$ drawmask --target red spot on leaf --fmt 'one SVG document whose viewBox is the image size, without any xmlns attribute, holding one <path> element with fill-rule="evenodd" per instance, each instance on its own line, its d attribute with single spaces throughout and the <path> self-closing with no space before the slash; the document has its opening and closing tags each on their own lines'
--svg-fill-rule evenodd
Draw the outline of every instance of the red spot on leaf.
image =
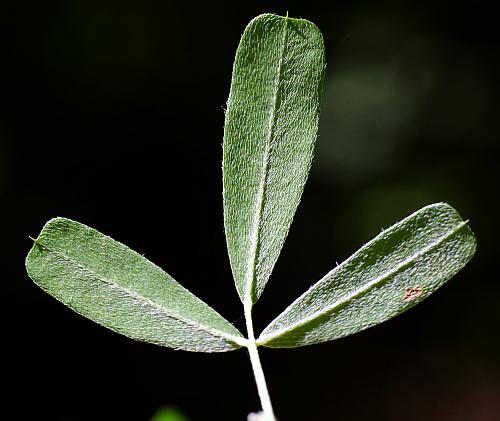
<svg viewBox="0 0 500 421">
<path fill-rule="evenodd" d="M 403 300 L 405 301 L 409 301 L 415 299 L 421 295 L 423 291 L 422 287 L 418 286 L 414 287 L 412 287 L 404 289 Z"/>
</svg>

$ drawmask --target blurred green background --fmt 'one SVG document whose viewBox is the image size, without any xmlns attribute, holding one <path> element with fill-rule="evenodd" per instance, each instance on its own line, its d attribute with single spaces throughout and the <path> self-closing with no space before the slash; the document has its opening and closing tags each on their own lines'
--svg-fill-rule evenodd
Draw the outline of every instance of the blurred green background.
<svg viewBox="0 0 500 421">
<path fill-rule="evenodd" d="M 144 254 L 244 331 L 243 313 L 231 277 L 222 224 L 221 141 L 233 56 L 246 23 L 261 12 L 272 12 L 311 19 L 324 33 L 328 62 L 316 156 L 302 202 L 276 269 L 255 312 L 257 330 L 262 328 L 305 289 L 381 230 L 421 206 L 442 200 L 451 204 L 470 222 L 479 242 L 477 256 L 458 276 L 426 302 L 390 322 L 337 342 L 292 350 L 262 350 L 262 357 L 279 420 L 498 421 L 500 410 L 500 285 L 493 269 L 497 258 L 499 157 L 498 107 L 500 62 L 497 15 L 484 5 L 446 1 L 366 2 L 215 2 L 75 0 L 8 3 L 3 6 L 0 141 L 1 258 L 3 267 L 4 356 L 3 381 L 8 393 L 0 411 L 1 419 L 95 421 L 148 421 L 162 405 L 178 408 L 191 420 L 242 420 L 260 405 L 245 351 L 216 355 L 183 353 L 131 341 L 78 316 L 35 287 L 24 271 L 24 258 L 32 243 L 27 236 L 36 236 L 47 219 L 57 215 L 72 218 L 92 226 Z"/>
</svg>

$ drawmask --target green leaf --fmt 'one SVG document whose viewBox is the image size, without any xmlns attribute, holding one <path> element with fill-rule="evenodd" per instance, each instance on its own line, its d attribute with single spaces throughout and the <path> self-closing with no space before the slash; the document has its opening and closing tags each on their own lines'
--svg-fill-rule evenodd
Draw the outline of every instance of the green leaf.
<svg viewBox="0 0 500 421">
<path fill-rule="evenodd" d="M 151 420 L 152 421 L 188 421 L 188 420 L 181 411 L 175 408 L 171 407 L 163 407 L 155 413 Z"/>
<path fill-rule="evenodd" d="M 308 21 L 266 14 L 259 16 L 250 22 L 243 35 L 236 55 L 225 123 L 223 151 L 224 219 L 228 250 L 234 279 L 241 300 L 255 302 L 263 291 L 286 237 L 305 184 L 311 163 L 317 131 L 320 101 L 325 64 L 322 34 L 315 25 Z"/>
<path fill-rule="evenodd" d="M 328 341 L 352 334 L 387 320 L 405 311 L 426 298 L 464 267 L 475 253 L 476 243 L 473 233 L 457 212 L 447 204 L 440 203 L 425 207 L 380 234 L 340 265 L 335 268 L 294 302 L 263 331 L 257 343 L 270 347 L 295 347 Z"/>
<path fill-rule="evenodd" d="M 222 352 L 239 348 L 245 342 L 240 332 L 210 307 L 187 290 L 161 269 L 124 245 L 80 223 L 64 218 L 54 218 L 46 224 L 26 259 L 27 271 L 35 283 L 48 293 L 78 313 L 112 330 L 134 339 L 183 350 L 205 352 Z"/>
</svg>

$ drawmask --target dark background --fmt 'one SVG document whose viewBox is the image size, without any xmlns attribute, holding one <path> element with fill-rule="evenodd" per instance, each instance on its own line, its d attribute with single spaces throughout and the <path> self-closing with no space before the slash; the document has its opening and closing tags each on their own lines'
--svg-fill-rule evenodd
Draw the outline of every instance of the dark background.
<svg viewBox="0 0 500 421">
<path fill-rule="evenodd" d="M 242 420 L 260 405 L 245 351 L 214 355 L 180 352 L 128 340 L 77 315 L 37 288 L 24 272 L 24 258 L 40 228 L 51 216 L 65 216 L 88 224 L 146 255 L 244 331 L 241 307 L 231 277 L 222 224 L 221 144 L 224 114 L 235 50 L 246 23 L 259 13 L 272 12 L 311 19 L 324 33 L 328 62 L 316 157 L 305 192 L 286 244 L 266 290 L 255 310 L 257 331 L 314 282 L 382 229 L 424 205 L 443 200 L 455 206 L 470 223 L 478 238 L 478 254 L 466 268 L 429 300 L 388 323 L 339 341 L 293 350 L 262 349 L 262 359 L 279 420 L 415 420 L 492 421 L 500 419 L 500 285 L 493 269 L 498 262 L 499 57 L 497 16 L 492 9 L 469 2 L 251 2 L 215 3 L 77 0 L 54 2 L 18 2 L 2 8 L 2 67 L 0 105 L 0 190 L 3 338 L 3 419 L 68 421 L 145 420 L 161 405 L 176 405 L 193 420 Z"/>
</svg>

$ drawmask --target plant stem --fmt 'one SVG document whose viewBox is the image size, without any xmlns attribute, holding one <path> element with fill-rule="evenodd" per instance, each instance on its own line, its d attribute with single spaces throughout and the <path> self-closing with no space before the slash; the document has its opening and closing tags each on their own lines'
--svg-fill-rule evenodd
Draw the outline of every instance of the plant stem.
<svg viewBox="0 0 500 421">
<path fill-rule="evenodd" d="M 277 421 L 275 417 L 263 370 L 258 351 L 253 327 L 252 314 L 252 304 L 251 300 L 246 300 L 244 304 L 244 311 L 245 315 L 248 339 L 248 344 L 247 346 L 252 367 L 262 408 L 263 421 Z"/>
</svg>

